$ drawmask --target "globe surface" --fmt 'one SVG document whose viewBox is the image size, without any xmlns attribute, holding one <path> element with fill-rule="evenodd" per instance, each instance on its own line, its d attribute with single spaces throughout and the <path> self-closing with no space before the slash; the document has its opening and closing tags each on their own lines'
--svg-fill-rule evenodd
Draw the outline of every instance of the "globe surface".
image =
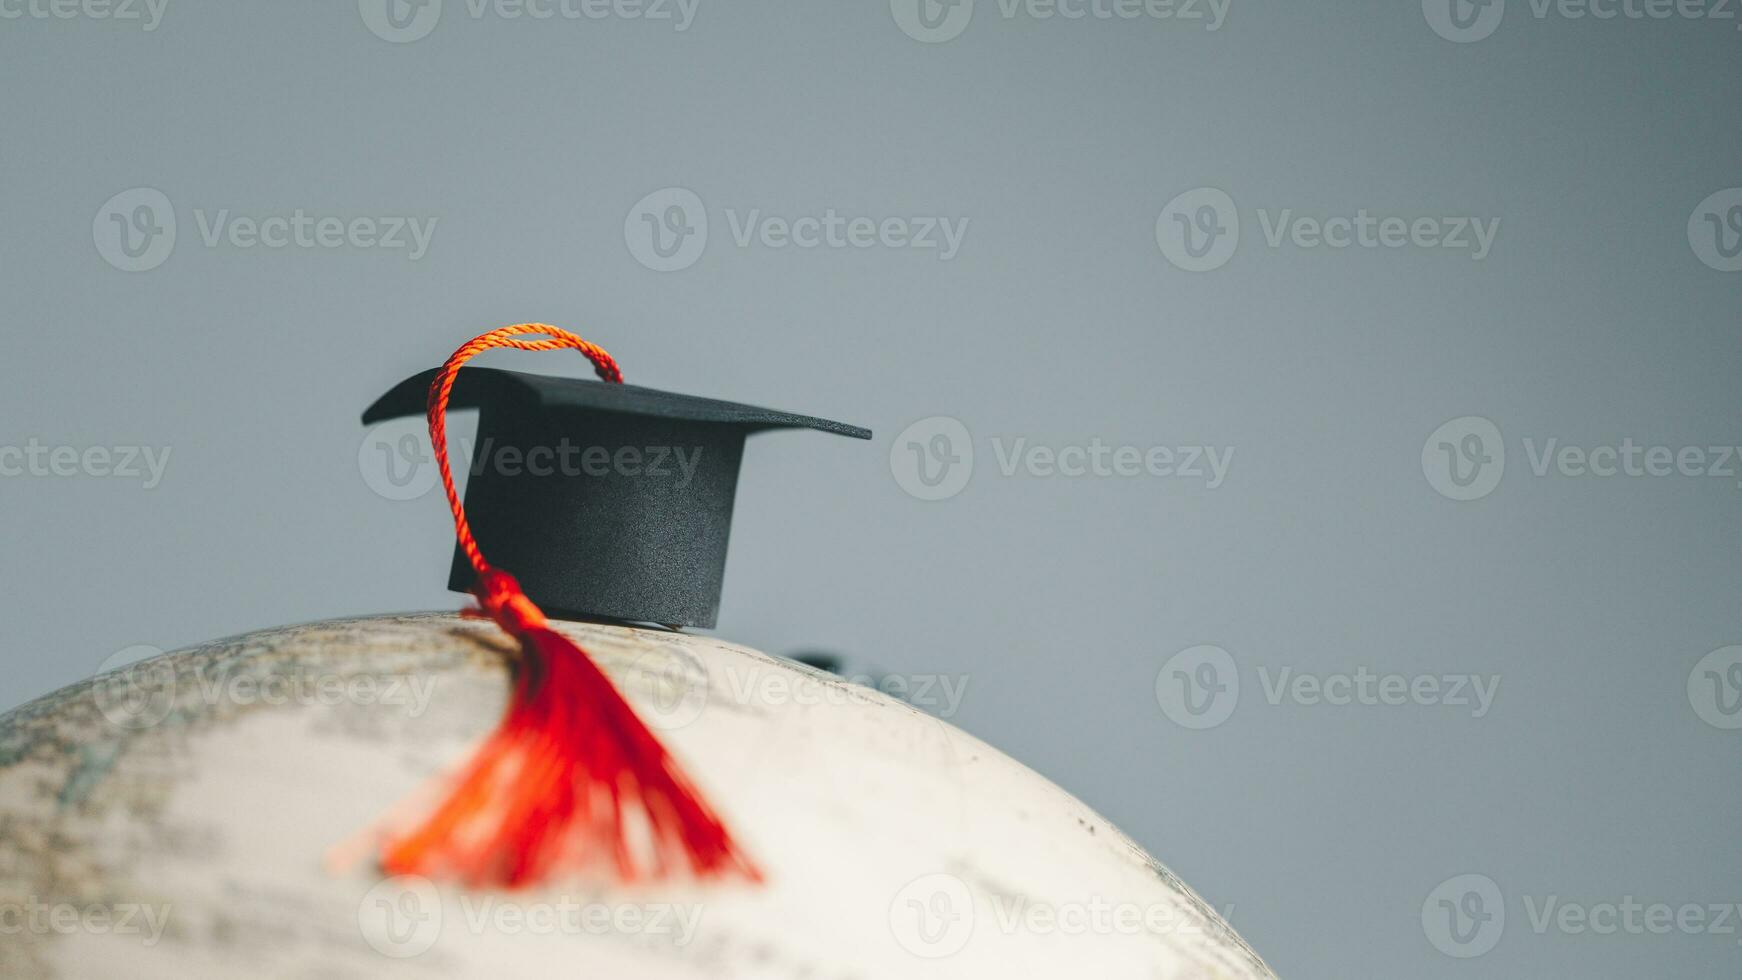
<svg viewBox="0 0 1742 980">
<path fill-rule="evenodd" d="M 1274 976 L 1216 912 L 1144 851 L 1054 784 L 950 725 L 868 688 L 709 637 L 612 625 L 556 624 L 593 655 L 715 803 L 769 878 L 764 885 L 612 884 L 582 878 L 515 892 L 476 891 L 422 878 L 384 878 L 371 859 L 383 815 L 414 816 L 498 720 L 505 704 L 514 644 L 490 624 L 445 613 L 319 623 L 246 635 L 135 664 L 60 691 L 0 717 L 0 977 L 359 977 L 863 978 L 1069 976 L 1236 980 Z"/>
</svg>

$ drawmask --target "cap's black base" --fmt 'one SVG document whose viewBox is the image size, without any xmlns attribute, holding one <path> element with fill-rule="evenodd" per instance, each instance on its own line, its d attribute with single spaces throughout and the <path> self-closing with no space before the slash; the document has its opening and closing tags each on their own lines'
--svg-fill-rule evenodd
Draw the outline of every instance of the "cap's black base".
<svg viewBox="0 0 1742 980">
<path fill-rule="evenodd" d="M 553 616 L 564 613 L 674 625 L 711 627 L 717 620 L 735 492 L 745 436 L 741 427 L 570 410 L 531 416 L 494 412 L 482 417 L 464 503 L 475 537 L 491 564 L 513 573 L 533 600 Z M 449 580 L 451 590 L 470 592 L 475 570 L 457 548 Z"/>
</svg>

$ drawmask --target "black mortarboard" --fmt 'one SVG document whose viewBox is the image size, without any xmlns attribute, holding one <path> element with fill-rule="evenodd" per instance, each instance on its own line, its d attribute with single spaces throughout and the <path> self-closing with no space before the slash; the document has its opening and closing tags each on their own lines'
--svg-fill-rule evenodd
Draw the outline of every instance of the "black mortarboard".
<svg viewBox="0 0 1742 980">
<path fill-rule="evenodd" d="M 865 440 L 871 431 L 833 421 L 635 386 L 467 367 L 458 373 L 449 407 L 480 409 L 465 498 L 467 518 L 489 563 L 514 574 L 529 597 L 551 615 L 711 628 L 717 619 L 736 484 L 745 436 L 769 428 L 808 428 Z M 364 412 L 364 424 L 424 412 L 433 369 L 402 381 Z M 470 592 L 475 572 L 457 549 L 448 587 Z M 456 451 L 454 468 L 467 465 Z"/>
</svg>

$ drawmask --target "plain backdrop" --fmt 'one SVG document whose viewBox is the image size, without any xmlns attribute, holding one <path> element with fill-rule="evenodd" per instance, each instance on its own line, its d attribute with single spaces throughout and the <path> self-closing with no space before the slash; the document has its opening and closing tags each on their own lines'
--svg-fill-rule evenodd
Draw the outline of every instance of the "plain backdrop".
<svg viewBox="0 0 1742 980">
<path fill-rule="evenodd" d="M 1742 902 L 1740 737 L 1696 711 L 1688 681 L 1703 656 L 1742 641 L 1739 476 L 1595 477 L 1532 472 L 1543 445 L 1730 447 L 1742 442 L 1742 275 L 1709 269 L 1690 244 L 1689 219 L 1708 194 L 1742 185 L 1742 36 L 1735 20 L 1571 17 L 1514 0 L 1493 36 L 1468 44 L 1439 37 L 1417 2 L 1234 0 L 1218 30 L 1175 18 L 1045 18 L 985 0 L 953 40 L 922 44 L 883 3 L 701 3 L 687 28 L 633 17 L 532 20 L 451 0 L 433 32 L 408 44 L 379 38 L 357 5 L 170 0 L 158 24 L 30 14 L 0 21 L 0 445 L 169 448 L 161 483 L 92 474 L 0 476 L 0 701 L 11 707 L 81 678 L 129 646 L 177 647 L 280 623 L 461 604 L 444 589 L 452 531 L 438 494 L 387 500 L 363 477 L 361 410 L 380 392 L 482 330 L 523 319 L 557 322 L 608 347 L 633 382 L 838 418 L 876 430 L 870 444 L 803 432 L 756 436 L 746 454 L 719 634 L 774 653 L 822 647 L 903 676 L 967 675 L 956 723 L 1029 764 L 1102 812 L 1195 886 L 1285 977 L 1716 976 L 1735 972 L 1739 936 L 1535 928 L 1543 904 Z M 1498 217 L 1492 249 L 1271 246 L 1264 231 L 1287 216 Z M 437 220 L 427 251 L 207 245 L 202 223 L 305 214 Z M 1054 449 L 1104 445 L 1235 448 L 1226 478 L 1053 476 L 999 466 L 1017 440 Z M 968 221 L 959 249 L 740 246 L 734 224 L 827 215 Z M 1437 702 L 1330 705 L 1270 689 L 1280 676 L 1344 677 L 1362 670 L 1405 677 L 1500 676 L 1490 711 Z M 1158 246 L 1157 219 L 1177 194 L 1222 189 L 1238 207 L 1242 235 L 1232 260 L 1210 273 L 1182 270 Z M 1505 477 L 1481 500 L 1450 500 L 1423 473 L 1423 447 L 1442 422 L 1489 419 L 1505 437 Z M 704 202 L 711 234 L 692 266 L 660 273 L 638 261 L 625 226 L 639 200 L 674 186 Z M 1206 730 L 1179 725 L 1157 701 L 1170 657 L 1203 643 L 1228 651 L 1242 686 L 1231 716 Z M 1436 949 L 1422 911 L 1443 881 L 1484 874 L 1505 896 L 1505 934 L 1478 959 Z M 926 502 L 902 489 L 899 432 L 936 415 L 960 421 L 976 452 L 972 477 L 955 497 Z M 105 201 L 134 187 L 161 191 L 179 225 L 173 253 L 149 271 L 118 270 L 101 251 Z M 580 375 L 578 358 L 494 355 L 488 364 Z"/>
</svg>

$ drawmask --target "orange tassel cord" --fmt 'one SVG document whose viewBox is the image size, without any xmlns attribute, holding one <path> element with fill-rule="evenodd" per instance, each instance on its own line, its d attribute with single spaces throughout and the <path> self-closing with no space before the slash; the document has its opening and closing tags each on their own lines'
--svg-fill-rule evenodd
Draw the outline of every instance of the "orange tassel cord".
<svg viewBox="0 0 1742 980">
<path fill-rule="evenodd" d="M 472 887 L 529 888 L 560 874 L 602 866 L 623 882 L 688 874 L 698 878 L 738 877 L 759 882 L 762 876 L 675 760 L 583 649 L 550 627 L 545 616 L 510 574 L 487 564 L 472 534 L 447 459 L 446 410 L 456 376 L 464 363 L 485 350 L 504 348 L 526 351 L 579 350 L 605 383 L 622 383 L 622 373 L 609 353 L 575 334 L 544 324 L 517 324 L 485 333 L 457 349 L 432 381 L 426 406 L 430 435 L 461 548 L 477 573 L 474 593 L 480 607 L 467 614 L 488 617 L 521 643 L 506 715 L 455 780 L 449 795 L 419 827 L 387 839 L 379 861 L 386 873 L 457 879 Z"/>
</svg>

